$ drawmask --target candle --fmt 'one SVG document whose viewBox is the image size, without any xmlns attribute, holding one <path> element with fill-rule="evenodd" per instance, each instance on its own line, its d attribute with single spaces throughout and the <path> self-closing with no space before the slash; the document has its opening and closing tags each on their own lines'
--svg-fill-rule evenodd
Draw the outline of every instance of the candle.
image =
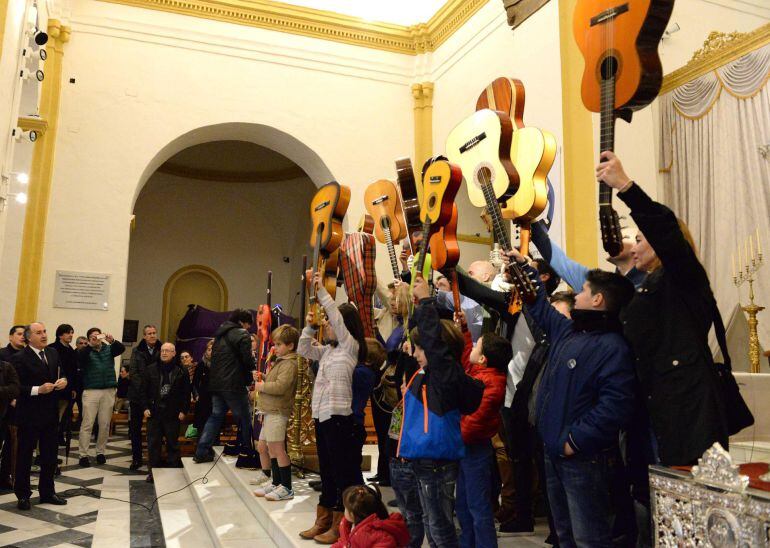
<svg viewBox="0 0 770 548">
<path fill-rule="evenodd" d="M 746 262 L 746 269 L 748 273 L 748 271 L 750 263 L 749 255 L 748 242 L 744 242 Z"/>
<path fill-rule="evenodd" d="M 753 263 L 755 258 L 754 252 L 753 245 L 753 235 L 750 235 L 749 239 L 749 243 L 751 252 L 751 259 Z"/>
<path fill-rule="evenodd" d="M 738 271 L 742 273 L 743 267 L 743 261 L 741 251 L 741 247 L 739 244 L 738 249 Z"/>
<path fill-rule="evenodd" d="M 732 270 L 732 274 L 734 279 L 737 278 L 736 273 L 735 257 L 734 254 L 731 254 L 731 260 Z"/>
<path fill-rule="evenodd" d="M 761 255 L 761 246 L 759 236 L 759 230 L 758 227 L 756 231 L 757 239 L 757 251 L 758 255 Z"/>
</svg>

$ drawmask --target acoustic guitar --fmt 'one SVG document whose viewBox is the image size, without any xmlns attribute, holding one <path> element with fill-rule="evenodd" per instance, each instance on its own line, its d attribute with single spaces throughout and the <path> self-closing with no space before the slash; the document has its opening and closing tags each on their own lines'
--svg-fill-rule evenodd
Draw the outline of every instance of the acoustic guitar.
<svg viewBox="0 0 770 548">
<path fill-rule="evenodd" d="M 500 201 L 505 201 L 515 193 L 518 187 L 518 176 L 510 158 L 512 127 L 511 118 L 504 112 L 484 109 L 478 111 L 455 127 L 447 137 L 446 150 L 449 161 L 459 165 L 462 171 L 471 203 L 478 207 L 486 207 L 491 220 L 495 236 L 504 251 L 511 251 L 510 240 L 501 211 Z M 522 299 L 530 304 L 536 297 L 535 287 L 529 278 L 514 261 L 507 267 L 513 287 L 509 309 L 513 314 L 521 310 Z"/>
<path fill-rule="evenodd" d="M 459 263 L 460 253 L 459 244 L 457 238 L 458 210 L 456 203 L 452 205 L 452 213 L 448 222 L 431 236 L 429 244 L 434 268 L 440 271 L 449 279 L 452 290 L 454 307 L 455 312 L 461 310 L 461 306 L 459 289 L 455 267 Z"/>
<path fill-rule="evenodd" d="M 364 213 L 361 217 L 357 226 L 357 232 L 362 232 L 368 234 L 374 234 L 374 220 L 368 213 Z"/>
<path fill-rule="evenodd" d="M 364 203 L 368 213 L 374 221 L 374 235 L 380 242 L 386 244 L 394 279 L 399 279 L 400 272 L 394 246 L 407 236 L 407 230 L 398 190 L 393 182 L 386 180 L 380 180 L 370 184 L 366 189 L 364 196 Z"/>
<path fill-rule="evenodd" d="M 613 0 L 578 0 L 573 15 L 573 34 L 585 60 L 585 65 L 581 87 L 581 96 L 584 104 L 589 111 L 600 113 L 600 151 L 614 151 L 616 117 L 630 122 L 632 111 L 643 108 L 657 96 L 662 82 L 662 70 L 657 48 L 671 15 L 674 0 L 629 0 L 619 3 Z M 603 182 L 599 182 L 599 214 L 603 247 L 611 257 L 622 252 L 622 233 L 617 213 L 612 206 L 612 189 Z"/>
<path fill-rule="evenodd" d="M 422 273 L 429 242 L 432 234 L 444 226 L 451 220 L 456 196 L 462 183 L 462 173 L 459 166 L 451 163 L 442 157 L 435 157 L 424 169 L 422 184 L 422 200 L 420 206 L 420 214 L 422 237 L 419 254 L 416 259 L 415 271 Z M 431 247 L 431 255 L 434 268 L 436 265 Z"/>
<path fill-rule="evenodd" d="M 421 229 L 420 214 L 420 206 L 412 163 L 409 158 L 396 159 L 397 184 L 401 198 L 402 210 L 404 217 L 408 236 L 407 241 L 411 253 L 414 254 L 414 249 L 416 246 L 416 239 L 415 235 Z"/>
<path fill-rule="evenodd" d="M 257 334 L 259 343 L 257 349 L 256 361 L 257 381 L 261 381 L 263 377 L 267 372 L 268 364 L 268 358 L 273 343 L 271 339 L 272 325 L 271 297 L 272 275 L 272 271 L 268 271 L 268 277 L 266 295 L 266 303 L 259 306 L 257 312 Z M 252 437 L 254 441 L 258 441 L 263 423 L 264 415 L 257 410 L 259 394 L 255 391 L 253 400 L 252 419 Z"/>
<path fill-rule="evenodd" d="M 349 205 L 351 192 L 348 187 L 333 181 L 319 188 L 311 201 L 310 208 L 311 225 L 312 223 L 310 242 L 313 249 L 313 259 L 311 275 L 307 277 L 310 284 L 310 305 L 314 312 L 314 319 L 316 326 L 320 325 L 322 308 L 318 304 L 315 284 L 312 283 L 313 272 L 323 272 L 323 285 L 333 298 L 336 294 L 338 269 L 339 247 L 344 236 L 342 221 Z"/>
<path fill-rule="evenodd" d="M 512 220 L 521 227 L 521 241 L 524 246 L 521 252 L 526 254 L 528 250 L 530 223 L 543 212 L 548 202 L 548 185 L 547 176 L 554 163 L 557 148 L 555 136 L 551 133 L 534 127 L 525 127 L 523 119 L 526 94 L 524 85 L 519 79 L 502 77 L 496 79 L 481 92 L 476 104 L 476 109 L 490 108 L 508 112 L 515 126 L 511 146 L 511 159 L 518 173 L 520 182 L 518 190 L 507 202 L 502 211 L 504 218 Z"/>
</svg>

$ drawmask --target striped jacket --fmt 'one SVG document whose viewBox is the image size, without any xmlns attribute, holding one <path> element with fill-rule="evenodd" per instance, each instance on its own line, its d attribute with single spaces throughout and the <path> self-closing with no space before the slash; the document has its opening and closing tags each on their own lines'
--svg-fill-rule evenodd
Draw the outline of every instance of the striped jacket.
<svg viewBox="0 0 770 548">
<path fill-rule="evenodd" d="M 334 415 L 346 416 L 351 414 L 352 394 L 352 376 L 357 362 L 359 346 L 357 341 L 348 331 L 334 301 L 324 288 L 320 288 L 317 293 L 320 304 L 324 307 L 328 320 L 338 339 L 337 346 L 313 344 L 315 331 L 310 325 L 305 327 L 299 340 L 297 352 L 305 358 L 319 361 L 319 367 L 314 384 L 311 405 L 312 417 L 323 423 Z"/>
</svg>

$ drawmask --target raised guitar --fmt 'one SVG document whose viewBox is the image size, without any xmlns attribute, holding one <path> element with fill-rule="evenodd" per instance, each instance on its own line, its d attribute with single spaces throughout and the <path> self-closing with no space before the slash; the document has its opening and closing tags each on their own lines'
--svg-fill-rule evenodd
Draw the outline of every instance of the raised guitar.
<svg viewBox="0 0 770 548">
<path fill-rule="evenodd" d="M 573 31 L 577 44 L 585 59 L 585 67 L 582 79 L 581 92 L 583 103 L 589 111 L 600 113 L 600 151 L 614 151 L 615 119 L 620 118 L 630 122 L 632 111 L 643 108 L 657 96 L 662 82 L 662 70 L 657 48 L 670 18 L 674 0 L 628 0 L 621 2 L 610 0 L 578 0 L 573 17 Z M 615 256 L 622 251 L 622 236 L 618 216 L 612 205 L 612 190 L 607 184 L 599 182 L 599 214 L 603 246 L 610 256 Z"/>
<path fill-rule="evenodd" d="M 457 238 L 458 208 L 456 204 L 453 204 L 450 220 L 440 229 L 431 236 L 429 244 L 433 261 L 434 268 L 444 274 L 450 280 L 453 296 L 454 310 L 457 311 L 461 310 L 461 304 L 456 272 L 455 268 L 459 261 L 460 255 L 459 244 Z"/>
<path fill-rule="evenodd" d="M 402 210 L 404 217 L 408 236 L 407 241 L 411 253 L 414 254 L 416 243 L 416 234 L 421 230 L 420 213 L 420 206 L 412 163 L 408 157 L 396 160 L 397 183 L 402 205 Z"/>
<path fill-rule="evenodd" d="M 436 157 L 425 167 L 422 182 L 422 200 L 420 206 L 420 214 L 422 237 L 420 245 L 420 251 L 416 259 L 415 269 L 418 274 L 422 272 L 428 245 L 432 234 L 444 226 L 451 220 L 455 198 L 462 183 L 462 173 L 459 166 L 451 163 L 442 157 Z"/>
<path fill-rule="evenodd" d="M 394 246 L 407 236 L 406 224 L 397 188 L 393 182 L 386 180 L 380 180 L 370 184 L 366 189 L 364 196 L 364 203 L 367 211 L 374 220 L 374 236 L 387 247 L 394 279 L 399 279 L 400 272 Z"/>
<path fill-rule="evenodd" d="M 504 251 L 512 250 L 510 240 L 502 215 L 499 201 L 505 201 L 514 194 L 518 186 L 518 176 L 510 158 L 512 127 L 510 117 L 503 112 L 485 109 L 477 112 L 462 122 L 451 131 L 447 139 L 446 148 L 449 161 L 458 164 L 461 168 L 472 205 L 486 208 L 492 222 L 495 236 Z M 536 297 L 536 291 L 530 279 L 514 261 L 507 267 L 513 287 L 510 309 L 513 314 L 521 309 L 521 300 L 532 303 Z"/>
<path fill-rule="evenodd" d="M 322 186 L 316 193 L 311 201 L 310 208 L 310 214 L 312 227 L 310 241 L 313 248 L 313 256 L 312 271 L 323 272 L 323 285 L 333 298 L 336 294 L 339 250 L 344 234 L 342 227 L 342 222 L 350 201 L 350 188 L 333 181 Z M 314 312 L 315 323 L 320 324 L 322 317 L 321 308 L 317 301 L 315 284 L 310 282 L 310 304 Z M 312 281 L 312 274 L 307 278 Z"/>
</svg>

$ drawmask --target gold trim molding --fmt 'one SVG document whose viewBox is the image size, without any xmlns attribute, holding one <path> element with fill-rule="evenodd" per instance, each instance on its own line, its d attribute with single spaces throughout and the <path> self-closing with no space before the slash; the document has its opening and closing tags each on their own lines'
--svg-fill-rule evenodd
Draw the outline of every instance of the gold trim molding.
<svg viewBox="0 0 770 548">
<path fill-rule="evenodd" d="M 368 21 L 361 18 L 269 0 L 100 0 L 107 2 L 244 25 L 275 31 L 323 39 L 397 53 L 412 55 L 434 51 L 490 0 L 448 0 L 428 22 L 410 26 Z"/>
<path fill-rule="evenodd" d="M 736 32 L 728 33 L 721 33 L 713 30 L 704 42 L 703 47 L 694 53 L 690 61 L 682 67 L 665 76 L 661 87 L 660 94 L 664 94 L 741 57 L 746 54 L 770 43 L 770 22 L 751 32 L 745 33 Z"/>
<path fill-rule="evenodd" d="M 48 121 L 42 118 L 35 116 L 23 116 L 18 118 L 17 125 L 24 131 L 29 131 L 33 130 L 36 131 L 39 137 L 45 134 L 48 128 Z"/>
<path fill-rule="evenodd" d="M 268 171 L 240 172 L 221 170 L 201 169 L 167 163 L 165 163 L 158 168 L 158 172 L 174 176 L 198 180 L 213 182 L 252 183 L 261 183 L 282 181 L 286 181 L 303 177 L 307 177 L 306 173 L 298 166 L 292 166 L 287 168 Z"/>
</svg>

